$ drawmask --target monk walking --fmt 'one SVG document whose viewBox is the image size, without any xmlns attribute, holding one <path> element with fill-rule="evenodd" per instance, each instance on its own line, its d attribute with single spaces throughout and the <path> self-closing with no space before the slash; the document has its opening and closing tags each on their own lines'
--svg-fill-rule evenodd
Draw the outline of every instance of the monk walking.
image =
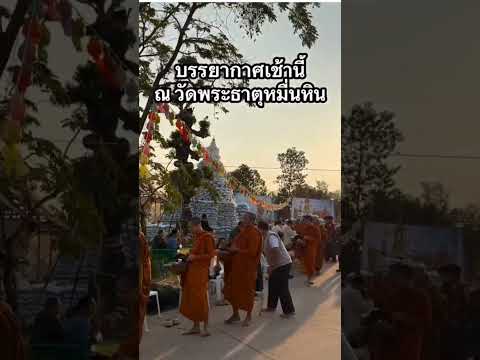
<svg viewBox="0 0 480 360">
<path fill-rule="evenodd" d="M 316 275 L 320 275 L 321 270 L 323 267 L 325 256 L 326 245 L 328 240 L 326 231 L 324 227 L 320 222 L 318 218 L 313 218 L 313 224 L 317 230 L 317 236 L 320 236 L 317 240 L 317 249 L 315 265 Z"/>
<path fill-rule="evenodd" d="M 296 231 L 302 238 L 305 244 L 304 249 L 303 262 L 307 279 L 306 283 L 308 287 L 309 286 L 313 285 L 313 278 L 315 274 L 316 268 L 316 264 L 318 244 L 321 240 L 321 234 L 319 229 L 314 226 L 312 217 L 307 215 L 303 217 L 302 221 L 303 222 L 296 226 Z"/>
<path fill-rule="evenodd" d="M 208 318 L 209 314 L 208 293 L 209 269 L 211 261 L 215 254 L 215 244 L 213 236 L 202 228 L 201 218 L 194 218 L 190 219 L 191 229 L 194 237 L 193 242 L 193 247 L 188 258 L 188 265 L 186 273 L 182 275 L 182 294 L 180 308 L 180 313 L 193 322 L 193 327 L 188 331 L 183 335 L 190 335 L 199 334 L 203 337 L 211 336 L 208 330 Z M 204 325 L 203 330 L 199 329 L 201 321 Z"/>
<path fill-rule="evenodd" d="M 384 311 L 389 315 L 390 321 L 393 327 L 394 339 L 389 342 L 384 340 L 375 342 L 371 344 L 371 360 L 382 360 L 386 359 L 393 360 L 421 360 L 425 335 L 425 331 L 429 328 L 432 320 L 432 313 L 431 304 L 424 292 L 413 287 L 413 278 L 414 272 L 408 265 L 402 264 L 393 264 L 390 269 L 390 288 L 385 298 Z"/>
<path fill-rule="evenodd" d="M 143 325 L 146 313 L 149 297 L 151 282 L 152 278 L 151 273 L 151 260 L 149 248 L 143 232 L 140 232 L 139 237 L 139 283 L 138 314 L 138 322 L 135 323 L 133 333 L 127 338 L 125 342 L 121 344 L 117 354 L 113 357 L 116 359 L 139 359 L 139 346 L 143 333 Z"/>
<path fill-rule="evenodd" d="M 262 251 L 262 236 L 260 232 L 254 224 L 256 215 L 248 212 L 243 215 L 242 227 L 240 232 L 233 240 L 230 250 L 232 254 L 231 259 L 231 271 L 224 288 L 224 295 L 226 300 L 231 304 L 233 312 L 232 316 L 224 322 L 230 324 L 240 321 L 239 310 L 248 312 L 242 326 L 249 326 L 254 303 L 256 285 L 257 271 Z"/>
</svg>

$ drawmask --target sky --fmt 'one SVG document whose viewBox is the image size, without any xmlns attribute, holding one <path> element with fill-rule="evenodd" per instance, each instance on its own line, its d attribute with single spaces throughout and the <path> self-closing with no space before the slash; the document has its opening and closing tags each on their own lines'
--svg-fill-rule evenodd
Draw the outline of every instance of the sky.
<svg viewBox="0 0 480 360">
<path fill-rule="evenodd" d="M 313 22 L 319 31 L 319 38 L 311 49 L 302 47 L 299 37 L 295 35 L 287 17 L 280 15 L 277 23 L 265 25 L 262 35 L 257 38 L 255 42 L 245 36 L 233 21 L 227 22 L 231 39 L 243 55 L 248 63 L 263 62 L 270 63 L 275 56 L 283 56 L 290 64 L 300 52 L 308 52 L 307 67 L 307 80 L 319 87 L 327 87 L 329 100 L 326 104 L 267 104 L 264 109 L 250 108 L 244 104 L 227 104 L 230 113 L 221 116 L 218 120 L 212 119 L 213 109 L 212 105 L 195 105 L 195 112 L 198 120 L 208 115 L 211 120 L 211 133 L 219 147 L 223 164 L 230 170 L 243 163 L 253 167 L 278 168 L 270 170 L 258 169 L 270 190 L 277 190 L 276 178 L 280 173 L 277 155 L 292 146 L 304 151 L 309 161 L 307 183 L 314 185 L 316 181 L 326 181 L 332 191 L 340 189 L 340 175 L 341 161 L 340 157 L 341 65 L 341 12 L 339 3 L 329 3 L 313 10 Z M 161 129 L 162 133 L 169 134 L 173 128 L 165 121 Z M 207 146 L 210 142 L 210 138 L 201 142 Z M 275 86 L 276 82 L 272 81 L 270 86 Z"/>
<path fill-rule="evenodd" d="M 342 6 L 342 106 L 345 113 L 353 104 L 372 100 L 378 110 L 390 110 L 396 114 L 396 123 L 406 140 L 397 147 L 400 153 L 417 154 L 480 155 L 478 108 L 478 94 L 480 54 L 480 45 L 476 36 L 480 31 L 478 17 L 480 6 L 478 2 L 462 1 L 454 2 L 403 2 L 370 0 L 344 2 Z M 480 160 L 442 159 L 395 159 L 394 163 L 403 166 L 396 178 L 398 186 L 408 193 L 419 195 L 421 181 L 437 181 L 442 183 L 450 193 L 451 206 L 463 206 L 469 203 L 480 203 Z"/>
</svg>

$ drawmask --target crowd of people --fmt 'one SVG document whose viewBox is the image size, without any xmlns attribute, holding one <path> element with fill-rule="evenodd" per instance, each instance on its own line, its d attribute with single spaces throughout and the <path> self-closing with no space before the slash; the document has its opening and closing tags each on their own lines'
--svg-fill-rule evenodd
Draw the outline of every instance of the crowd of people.
<svg viewBox="0 0 480 360">
<path fill-rule="evenodd" d="M 192 321 L 193 325 L 186 335 L 198 334 L 205 337 L 210 335 L 208 327 L 209 311 L 208 289 L 213 267 L 215 276 L 221 272 L 224 281 L 223 298 L 231 306 L 232 314 L 224 323 L 229 325 L 241 322 L 243 326 L 249 326 L 252 321 L 255 299 L 263 289 L 265 266 L 268 274 L 268 301 L 262 311 L 275 312 L 280 302 L 282 317 L 289 318 L 295 315 L 295 307 L 290 292 L 289 281 L 293 276 L 292 268 L 295 260 L 301 262 L 305 270 L 306 286 L 312 286 L 314 277 L 319 274 L 325 261 L 337 261 L 335 224 L 331 218 L 324 220 L 308 215 L 297 221 L 276 222 L 272 224 L 257 219 L 254 213 L 246 213 L 227 239 L 216 239 L 206 217 L 190 219 L 192 247 L 186 261 L 186 271 L 181 274 L 182 295 L 179 312 Z M 90 296 L 85 296 L 77 305 L 66 312 L 59 299 L 52 297 L 47 299 L 42 310 L 37 316 L 27 338 L 23 334 L 15 315 L 6 303 L 0 301 L 0 331 L 8 341 L 7 359 L 21 359 L 25 357 L 25 347 L 27 343 L 33 348 L 43 344 L 78 345 L 88 353 L 91 344 L 102 340 L 96 320 L 96 303 Z M 181 244 L 177 228 L 166 235 L 160 230 L 150 244 L 141 232 L 139 236 L 139 284 L 138 319 L 130 334 L 122 342 L 113 358 L 125 359 L 138 357 L 139 346 L 151 288 L 151 249 L 176 249 Z"/>
<path fill-rule="evenodd" d="M 292 277 L 292 263 L 298 259 L 304 266 L 307 287 L 313 285 L 314 277 L 320 274 L 325 261 L 337 262 L 337 229 L 331 217 L 324 220 L 314 216 L 305 216 L 299 221 L 277 221 L 273 225 L 261 220 L 257 221 L 255 214 L 246 212 L 240 223 L 232 230 L 228 239 L 215 239 L 214 234 L 205 217 L 201 219 L 194 217 L 190 221 L 193 245 L 186 262 L 187 266 L 181 274 L 181 282 L 182 292 L 179 312 L 193 323 L 192 328 L 184 333 L 187 335 L 199 335 L 205 337 L 211 335 L 208 330 L 209 308 L 208 289 L 211 269 L 223 269 L 223 278 L 224 282 L 223 293 L 225 301 L 231 306 L 232 314 L 224 321 L 227 326 L 241 321 L 242 326 L 249 326 L 252 320 L 252 314 L 256 295 L 263 290 L 264 277 L 262 264 L 266 265 L 268 276 L 268 297 L 267 306 L 261 311 L 276 312 L 279 301 L 282 309 L 282 317 L 287 318 L 294 316 L 295 310 L 289 287 L 289 281 Z M 242 320 L 242 313 L 246 314 Z"/>
<path fill-rule="evenodd" d="M 372 274 L 363 272 L 350 273 L 344 279 L 342 293 L 342 328 L 347 348 L 353 349 L 349 359 L 368 360 L 398 359 L 403 360 L 467 360 L 480 358 L 480 346 L 478 340 L 480 333 L 480 287 L 474 282 L 462 283 L 462 268 L 452 263 L 440 267 L 427 269 L 424 265 L 411 263 L 403 259 L 392 259 L 388 269 L 379 270 Z"/>
</svg>

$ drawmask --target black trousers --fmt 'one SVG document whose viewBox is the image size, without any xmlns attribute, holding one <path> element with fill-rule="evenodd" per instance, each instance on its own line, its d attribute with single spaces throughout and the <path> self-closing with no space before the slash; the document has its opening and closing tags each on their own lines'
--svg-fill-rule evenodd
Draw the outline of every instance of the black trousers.
<svg viewBox="0 0 480 360">
<path fill-rule="evenodd" d="M 273 309 L 277 308 L 279 298 L 282 308 L 284 314 L 290 314 L 295 312 L 295 310 L 289 289 L 289 276 L 291 264 L 287 264 L 273 270 L 269 277 L 268 288 L 268 308 Z"/>
<path fill-rule="evenodd" d="M 264 287 L 264 283 L 263 285 L 264 280 L 263 276 L 262 267 L 260 263 L 257 268 L 257 272 L 256 287 L 256 291 L 259 292 L 263 291 Z"/>
</svg>

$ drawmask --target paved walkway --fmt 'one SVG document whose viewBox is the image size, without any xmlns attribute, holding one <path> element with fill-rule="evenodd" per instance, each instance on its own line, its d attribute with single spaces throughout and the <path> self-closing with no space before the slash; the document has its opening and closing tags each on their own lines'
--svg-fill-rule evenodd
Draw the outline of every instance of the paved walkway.
<svg viewBox="0 0 480 360">
<path fill-rule="evenodd" d="M 280 309 L 276 314 L 264 313 L 259 317 L 260 301 L 256 302 L 254 319 L 250 327 L 244 329 L 239 325 L 224 325 L 222 321 L 230 315 L 230 308 L 226 306 L 216 306 L 211 311 L 211 337 L 205 338 L 194 336 L 182 336 L 180 333 L 192 325 L 175 311 L 162 313 L 162 319 L 152 315 L 148 318 L 150 331 L 144 334 L 141 346 L 141 360 L 148 360 L 266 360 L 309 360 L 314 359 L 341 360 L 340 315 L 340 275 L 336 273 L 337 265 L 327 265 L 322 274 L 315 280 L 315 284 L 311 289 L 304 286 L 305 277 L 297 274 L 291 282 L 292 294 L 296 308 L 296 317 L 288 320 L 279 317 Z M 166 328 L 161 325 L 163 320 L 178 318 L 182 324 L 173 328 Z"/>
</svg>

